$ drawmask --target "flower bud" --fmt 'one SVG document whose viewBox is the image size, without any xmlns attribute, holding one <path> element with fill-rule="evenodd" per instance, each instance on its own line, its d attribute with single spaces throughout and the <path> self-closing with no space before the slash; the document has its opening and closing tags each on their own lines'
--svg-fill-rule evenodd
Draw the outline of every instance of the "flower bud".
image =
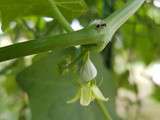
<svg viewBox="0 0 160 120">
<path fill-rule="evenodd" d="M 97 70 L 93 63 L 92 62 L 89 57 L 88 57 L 84 64 L 80 70 L 80 74 L 81 80 L 85 81 L 89 81 L 94 79 L 97 75 Z"/>
</svg>

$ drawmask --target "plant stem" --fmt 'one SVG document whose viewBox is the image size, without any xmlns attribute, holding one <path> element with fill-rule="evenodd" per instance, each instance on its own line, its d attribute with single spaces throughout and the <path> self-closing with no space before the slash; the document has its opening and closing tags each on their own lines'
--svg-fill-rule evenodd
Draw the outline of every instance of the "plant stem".
<svg viewBox="0 0 160 120">
<path fill-rule="evenodd" d="M 97 105 L 104 115 L 106 119 L 107 120 L 112 120 L 112 119 L 108 111 L 105 106 L 102 102 L 103 101 L 96 100 Z"/>
<path fill-rule="evenodd" d="M 61 24 L 63 28 L 64 27 L 67 32 L 72 32 L 73 31 L 72 28 L 71 28 L 69 23 L 61 13 L 57 6 L 56 5 L 55 1 L 53 0 L 48 0 L 48 1 L 51 5 L 53 10 L 53 14 L 55 18 L 60 24 L 60 26 Z"/>
<path fill-rule="evenodd" d="M 120 26 L 124 24 L 129 18 L 131 16 L 140 8 L 145 1 L 146 0 L 130 0 L 122 9 L 118 10 L 112 14 L 112 15 L 105 19 L 106 23 L 110 25 L 108 26 L 112 28 L 111 30 L 111 33 L 114 34 Z"/>
<path fill-rule="evenodd" d="M 15 44 L 5 47 L 0 48 L 0 61 L 3 61 L 19 57 L 30 55 L 55 49 L 56 48 L 60 48 L 60 49 L 77 45 L 97 45 L 101 44 L 101 50 L 105 47 L 112 38 L 114 34 L 121 25 L 127 21 L 129 17 L 133 15 L 144 2 L 146 0 L 133 0 L 126 4 L 123 9 L 117 11 L 110 16 L 103 20 L 107 23 L 105 30 L 104 30 L 100 32 L 96 29 L 96 25 L 92 25 L 82 30 L 74 32 L 71 32 L 72 30 L 69 24 L 65 19 L 58 9 L 55 5 L 54 1 L 50 0 L 49 0 L 52 4 L 53 10 L 57 12 L 54 12 L 55 15 L 57 20 L 59 20 L 59 22 L 68 32 L 69 30 L 70 33 L 53 36 L 47 37 L 42 38 L 44 39 L 38 40 L 33 40 L 25 42 Z"/>
<path fill-rule="evenodd" d="M 96 45 L 101 38 L 101 35 L 97 34 L 98 33 L 90 28 L 89 29 L 85 29 L 80 31 L 68 33 L 69 34 L 63 34 L 54 36 L 50 36 L 40 39 L 32 40 L 24 42 L 19 43 L 12 45 L 0 48 L 0 61 L 3 61 L 11 59 L 20 57 L 29 55 L 34 54 L 51 50 L 66 48 L 78 45 Z M 89 30 L 90 29 L 92 30 Z M 77 37 L 78 36 L 80 37 Z"/>
</svg>

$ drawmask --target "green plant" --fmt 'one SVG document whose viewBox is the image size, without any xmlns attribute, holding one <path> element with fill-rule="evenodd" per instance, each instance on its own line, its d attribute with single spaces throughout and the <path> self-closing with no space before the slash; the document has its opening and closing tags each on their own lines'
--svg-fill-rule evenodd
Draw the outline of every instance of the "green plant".
<svg viewBox="0 0 160 120">
<path fill-rule="evenodd" d="M 49 16 L 54 18 L 55 20 L 65 31 L 62 30 L 61 34 L 55 35 L 48 35 L 41 37 L 39 37 L 34 40 L 18 43 L 8 46 L 0 48 L 0 61 L 3 61 L 26 56 L 40 53 L 40 57 L 35 57 L 35 60 L 32 65 L 21 72 L 17 76 L 17 80 L 19 84 L 29 96 L 30 100 L 30 105 L 32 113 L 32 120 L 47 120 L 56 119 L 63 120 L 66 118 L 70 118 L 71 114 L 74 114 L 71 118 L 77 120 L 81 119 L 94 120 L 101 119 L 112 120 L 109 114 L 105 104 L 101 100 L 107 101 L 99 89 L 96 84 L 95 79 L 99 79 L 97 76 L 96 68 L 99 69 L 106 71 L 102 65 L 97 66 L 103 62 L 95 54 L 102 51 L 111 40 L 116 31 L 138 10 L 145 1 L 146 0 L 134 0 L 127 3 L 122 9 L 118 10 L 108 17 L 102 20 L 96 20 L 91 23 L 81 30 L 77 31 L 73 31 L 68 21 L 80 15 L 86 8 L 85 2 L 82 0 L 64 0 L 60 1 L 56 0 L 50 0 L 46 1 L 42 0 L 38 1 L 16 0 L 17 3 L 15 5 L 15 1 L 8 0 L 4 1 L 0 1 L 0 9 L 2 17 L 2 26 L 5 31 L 8 25 L 11 20 L 20 18 L 25 17 L 30 15 L 45 16 Z M 81 108 L 78 103 L 69 104 L 65 103 L 75 94 L 77 94 L 75 98 L 67 102 L 71 103 L 79 98 L 82 105 L 89 105 L 95 98 L 97 104 L 104 115 L 105 116 L 101 116 L 101 112 L 95 109 L 96 105 L 91 105 L 91 107 L 85 108 Z M 91 60 L 93 55 L 98 59 L 93 62 Z M 64 111 L 66 117 L 60 116 Z M 25 7 L 26 4 L 30 4 L 31 7 Z M 4 6 L 5 5 L 9 6 L 7 10 Z M 79 45 L 81 46 L 79 48 L 73 47 Z M 77 116 L 83 116 L 82 118 L 78 118 Z M 41 10 L 43 7 L 48 9 Z M 73 8 L 76 12 L 77 9 L 77 13 L 72 10 Z M 93 64 L 97 64 L 95 68 Z M 41 103 L 45 100 L 45 104 Z M 97 113 L 97 116 L 92 114 Z M 49 50 L 53 51 L 48 53 Z M 75 9 L 75 6 L 79 7 Z M 69 15 L 68 11 L 69 11 L 71 15 Z M 66 113 L 67 111 L 71 113 Z M 42 69 L 42 65 L 44 66 Z"/>
</svg>

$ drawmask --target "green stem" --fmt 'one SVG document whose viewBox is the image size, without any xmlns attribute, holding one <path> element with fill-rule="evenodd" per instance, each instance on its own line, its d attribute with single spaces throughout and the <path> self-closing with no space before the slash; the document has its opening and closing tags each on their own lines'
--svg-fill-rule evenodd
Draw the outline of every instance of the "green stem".
<svg viewBox="0 0 160 120">
<path fill-rule="evenodd" d="M 80 31 L 68 33 L 69 34 L 64 34 L 53 36 L 51 36 L 36 40 L 32 40 L 20 43 L 19 43 L 12 45 L 0 48 L 0 62 L 3 61 L 15 58 L 29 55 L 34 54 L 51 50 L 58 49 L 67 48 L 73 46 L 80 45 L 96 45 L 101 38 L 101 35 L 97 34 L 97 32 L 91 28 L 87 28 L 89 29 L 84 29 Z M 77 37 L 78 36 L 80 37 Z"/>
<path fill-rule="evenodd" d="M 130 17 L 140 8 L 145 1 L 146 0 L 130 0 L 122 9 L 118 10 L 112 14 L 112 15 L 105 19 L 106 23 L 107 23 L 109 28 L 111 28 L 110 31 L 111 34 L 112 32 L 112 36 L 117 30 L 118 29 L 119 29 L 121 25 L 123 25 L 129 18 Z"/>
<path fill-rule="evenodd" d="M 50 50 L 54 50 L 56 48 L 60 48 L 60 49 L 69 47 L 77 45 L 89 45 L 87 44 L 94 45 L 102 45 L 101 49 L 103 49 L 112 38 L 114 34 L 121 25 L 127 21 L 129 17 L 133 15 L 144 2 L 146 0 L 132 0 L 131 2 L 127 3 L 123 9 L 117 11 L 110 16 L 106 19 L 104 20 L 106 23 L 107 24 L 106 29 L 100 32 L 96 29 L 95 25 L 93 25 L 82 30 L 74 32 L 70 32 L 70 33 L 53 36 L 47 37 L 42 38 L 44 39 L 38 40 L 33 40 L 25 42 L 19 43 L 5 47 L 0 48 L 0 61 L 3 61 L 19 57 L 30 55 L 38 53 L 43 52 Z M 68 22 L 65 19 L 56 6 L 55 7 L 54 1 L 48 0 L 51 1 L 54 11 L 58 11 L 56 12 L 54 12 L 57 20 L 61 20 L 59 22 L 65 27 L 67 31 L 72 31 L 71 27 L 70 27 Z"/>
<path fill-rule="evenodd" d="M 106 119 L 107 120 L 112 120 L 112 119 L 108 111 L 105 106 L 102 102 L 103 101 L 96 100 L 97 105 L 104 115 Z"/>
<path fill-rule="evenodd" d="M 70 25 L 63 15 L 61 13 L 56 5 L 55 1 L 53 0 L 48 0 L 48 1 L 51 5 L 53 10 L 53 14 L 55 18 L 60 24 L 60 26 L 61 24 L 63 28 L 64 27 L 67 32 L 72 32 L 73 31 L 71 27 L 70 26 Z"/>
</svg>

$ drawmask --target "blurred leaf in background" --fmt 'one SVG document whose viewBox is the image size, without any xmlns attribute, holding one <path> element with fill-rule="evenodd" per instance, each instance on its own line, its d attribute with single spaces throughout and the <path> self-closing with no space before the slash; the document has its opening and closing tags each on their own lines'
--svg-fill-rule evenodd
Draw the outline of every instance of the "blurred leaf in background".
<svg viewBox="0 0 160 120">
<path fill-rule="evenodd" d="M 44 57 L 21 73 L 20 73 L 18 77 L 18 82 L 19 80 L 21 87 L 22 85 L 24 90 L 28 92 L 30 100 L 30 104 L 33 117 L 34 120 L 43 120 L 58 119 L 62 120 L 71 119 L 75 120 L 85 119 L 90 120 L 105 119 L 103 115 L 100 111 L 98 107 L 93 102 L 91 106 L 85 107 L 80 106 L 79 103 L 73 104 L 67 104 L 67 100 L 69 100 L 71 96 L 72 96 L 76 93 L 75 88 L 76 81 L 80 78 L 76 77 L 79 75 L 74 74 L 73 69 L 69 75 L 63 75 L 59 72 L 58 68 L 59 63 L 62 63 L 60 61 L 64 60 L 65 56 L 67 56 L 67 53 L 63 50 L 62 52 L 58 52 L 50 54 Z M 116 91 L 115 83 L 114 82 L 110 76 L 111 76 L 108 71 L 103 68 L 103 63 L 101 59 L 100 61 L 100 56 L 98 56 L 93 60 L 97 63 L 96 65 L 99 71 L 101 72 L 99 78 L 97 78 L 97 84 L 101 82 L 101 79 L 103 79 L 103 90 L 106 95 L 110 98 L 109 103 L 109 109 L 111 114 L 114 119 L 117 119 L 115 108 L 115 102 L 114 104 L 115 99 Z M 41 67 L 42 63 L 44 65 L 43 70 Z"/>
<path fill-rule="evenodd" d="M 6 28 L 7 25 L 8 27 L 9 22 L 10 22 L 16 19 L 17 18 L 28 16 L 34 16 L 32 15 L 39 16 L 54 17 L 54 13 L 52 11 L 52 7 L 48 1 L 44 0 L 4 0 L 6 1 L 1 0 L 0 3 L 0 8 L 2 20 L 2 28 Z M 71 20 L 76 17 L 80 15 L 86 10 L 86 6 L 83 0 L 64 0 L 58 1 L 60 0 L 55 0 L 56 7 L 57 6 L 58 6 L 60 10 L 63 14 L 68 20 Z"/>
</svg>

